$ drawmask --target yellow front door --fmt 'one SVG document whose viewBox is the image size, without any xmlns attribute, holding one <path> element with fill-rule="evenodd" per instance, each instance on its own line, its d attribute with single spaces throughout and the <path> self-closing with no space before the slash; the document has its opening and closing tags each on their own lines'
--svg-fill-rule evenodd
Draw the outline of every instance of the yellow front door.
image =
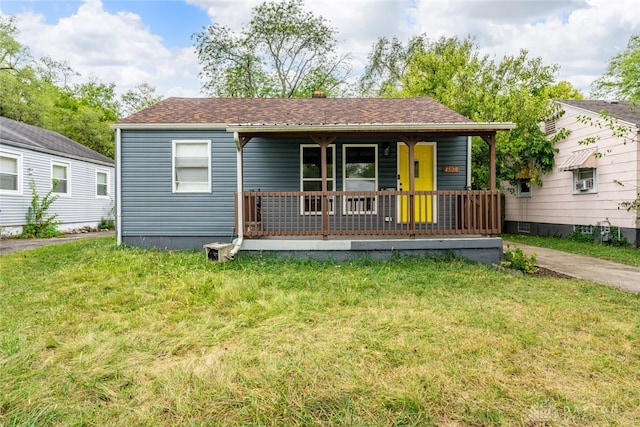
<svg viewBox="0 0 640 427">
<path fill-rule="evenodd" d="M 417 143 L 414 150 L 415 176 L 415 191 L 429 191 L 434 189 L 434 144 Z M 398 145 L 398 189 L 402 191 L 409 191 L 409 155 L 407 146 L 403 143 Z M 433 222 L 433 205 L 432 196 L 421 195 L 414 198 L 414 212 L 416 222 Z M 399 211 L 398 216 L 400 222 L 409 222 L 408 196 L 399 196 L 398 207 Z"/>
</svg>

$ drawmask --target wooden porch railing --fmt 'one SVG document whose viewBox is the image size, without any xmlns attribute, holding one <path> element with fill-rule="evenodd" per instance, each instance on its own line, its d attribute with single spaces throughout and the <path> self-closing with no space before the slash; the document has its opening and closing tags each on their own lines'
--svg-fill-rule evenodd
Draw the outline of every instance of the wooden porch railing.
<svg viewBox="0 0 640 427">
<path fill-rule="evenodd" d="M 407 191 L 386 190 L 362 192 L 347 191 L 307 192 L 271 192 L 249 191 L 243 193 L 244 233 L 246 237 L 277 236 L 361 236 L 367 235 L 390 236 L 465 235 L 470 234 L 493 235 L 501 233 L 501 201 L 499 191 L 483 190 L 457 191 L 417 191 L 412 193 Z"/>
</svg>

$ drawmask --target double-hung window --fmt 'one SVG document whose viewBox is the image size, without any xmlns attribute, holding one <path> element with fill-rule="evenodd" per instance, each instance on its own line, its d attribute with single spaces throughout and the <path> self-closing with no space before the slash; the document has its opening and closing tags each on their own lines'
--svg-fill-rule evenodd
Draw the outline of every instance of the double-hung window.
<svg viewBox="0 0 640 427">
<path fill-rule="evenodd" d="M 96 197 L 109 197 L 109 172 L 104 170 L 96 170 Z"/>
<path fill-rule="evenodd" d="M 0 193 L 5 194 L 21 194 L 21 156 L 2 152 L 0 155 Z"/>
<path fill-rule="evenodd" d="M 343 166 L 344 176 L 343 187 L 345 191 L 352 192 L 363 192 L 376 191 L 378 183 L 378 160 L 377 155 L 378 151 L 376 145 L 353 145 L 345 144 L 343 147 Z M 377 211 L 377 197 L 368 195 L 354 195 L 344 197 L 344 212 L 347 214 L 375 214 Z"/>
<path fill-rule="evenodd" d="M 70 165 L 68 163 L 64 163 L 52 162 L 51 169 L 52 182 L 52 186 L 53 192 L 62 195 L 70 195 L 71 189 Z"/>
<path fill-rule="evenodd" d="M 318 192 L 322 190 L 321 159 L 321 148 L 317 145 L 301 145 L 300 159 L 301 181 L 301 192 Z M 315 194 L 302 197 L 301 204 L 301 214 L 320 214 L 322 211 L 322 196 Z M 335 187 L 335 146 L 332 145 L 327 148 L 326 170 L 327 182 L 327 191 L 334 191 Z M 334 214 L 334 197 L 328 197 L 328 213 Z"/>
<path fill-rule="evenodd" d="M 211 140 L 177 140 L 172 142 L 172 184 L 174 193 L 203 193 L 211 191 Z"/>
</svg>

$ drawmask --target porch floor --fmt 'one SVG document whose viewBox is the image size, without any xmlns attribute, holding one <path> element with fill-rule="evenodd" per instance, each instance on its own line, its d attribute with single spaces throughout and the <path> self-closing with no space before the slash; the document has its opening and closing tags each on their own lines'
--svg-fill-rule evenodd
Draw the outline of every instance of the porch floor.
<svg viewBox="0 0 640 427">
<path fill-rule="evenodd" d="M 476 235 L 452 236 L 425 236 L 414 239 L 400 237 L 364 235 L 362 236 L 330 236 L 326 241 L 320 238 L 298 237 L 273 237 L 254 239 L 245 239 L 242 245 L 240 254 L 253 254 L 268 253 L 278 257 L 289 257 L 323 259 L 334 259 L 338 261 L 344 261 L 359 257 L 368 257 L 376 259 L 389 259 L 396 255 L 423 257 L 432 257 L 455 256 L 486 264 L 498 263 L 502 256 L 502 238 Z"/>
</svg>

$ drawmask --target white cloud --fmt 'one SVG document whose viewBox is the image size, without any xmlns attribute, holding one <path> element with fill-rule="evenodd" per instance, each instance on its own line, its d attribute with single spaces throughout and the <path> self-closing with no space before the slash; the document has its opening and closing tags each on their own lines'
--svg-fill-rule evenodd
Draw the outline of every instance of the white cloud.
<svg viewBox="0 0 640 427">
<path fill-rule="evenodd" d="M 198 74 L 199 68 L 196 56 L 190 46 L 183 49 L 171 50 L 164 46 L 162 38 L 158 35 L 152 34 L 139 15 L 127 12 L 112 14 L 105 11 L 101 0 L 85 0 L 72 15 L 62 18 L 54 24 L 47 24 L 44 16 L 29 12 L 16 15 L 20 41 L 29 47 L 35 57 L 49 56 L 57 60 L 65 60 L 85 78 L 96 75 L 102 82 L 114 82 L 118 90 L 123 92 L 145 82 L 155 86 L 161 94 L 179 93 L 185 96 L 197 96 L 199 88 Z"/>
</svg>

